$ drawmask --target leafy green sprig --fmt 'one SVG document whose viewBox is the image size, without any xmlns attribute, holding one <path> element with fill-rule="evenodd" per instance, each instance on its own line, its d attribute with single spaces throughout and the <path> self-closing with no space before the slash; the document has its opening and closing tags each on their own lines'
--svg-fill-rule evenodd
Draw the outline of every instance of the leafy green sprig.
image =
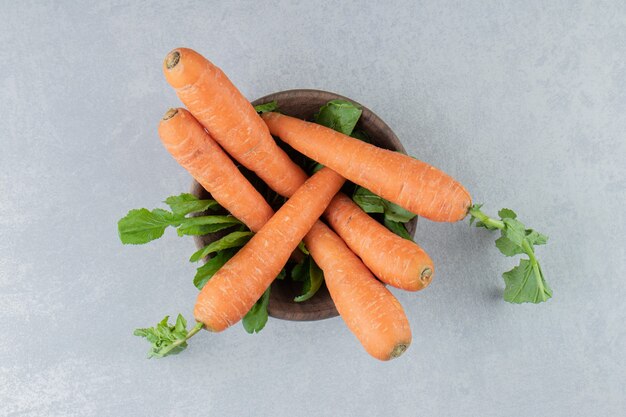
<svg viewBox="0 0 626 417">
<path fill-rule="evenodd" d="M 293 267 L 291 271 L 291 279 L 294 281 L 303 282 L 302 294 L 294 298 L 294 302 L 302 302 L 311 299 L 322 285 L 324 281 L 323 271 L 319 267 L 310 255 L 308 255 L 300 262 Z"/>
<path fill-rule="evenodd" d="M 278 104 L 276 100 L 270 102 L 254 106 L 255 111 L 260 114 L 268 112 L 276 112 L 278 109 Z"/>
<path fill-rule="evenodd" d="M 123 244 L 144 244 L 161 237 L 168 226 L 176 227 L 179 236 L 190 235 L 202 235 L 223 230 L 230 227 L 243 224 L 232 215 L 209 215 L 194 217 L 185 217 L 191 213 L 209 210 L 214 211 L 220 208 L 219 204 L 214 200 L 201 200 L 190 194 L 184 193 L 179 195 L 167 198 L 164 202 L 170 207 L 171 211 L 158 208 L 151 211 L 145 208 L 130 210 L 127 215 L 118 221 L 118 234 Z"/>
<path fill-rule="evenodd" d="M 529 258 L 520 260 L 520 264 L 509 271 L 502 274 L 505 282 L 504 300 L 513 303 L 537 303 L 544 302 L 552 297 L 552 291 L 545 279 L 540 265 L 535 253 L 535 246 L 546 244 L 548 237 L 532 229 L 527 229 L 517 218 L 516 213 L 506 207 L 498 212 L 499 219 L 492 218 L 481 211 L 482 204 L 476 204 L 469 209 L 470 219 L 470 224 L 490 230 L 500 230 L 501 235 L 495 243 L 500 252 L 506 256 L 512 256 L 524 254 Z"/>
<path fill-rule="evenodd" d="M 188 332 L 187 327 L 187 322 L 181 314 L 178 314 L 177 319 L 174 325 L 168 324 L 169 316 L 167 316 L 154 327 L 136 329 L 133 334 L 146 339 L 151 343 L 151 347 L 148 353 L 148 358 L 159 358 L 180 353 L 188 346 L 187 341 L 202 329 L 203 323 L 197 322 Z"/>
<path fill-rule="evenodd" d="M 392 232 L 408 240 L 412 239 L 406 228 L 405 224 L 415 217 L 416 215 L 393 203 L 375 194 L 363 187 L 358 186 L 353 195 L 353 201 L 359 205 L 364 212 L 372 214 L 383 214 L 383 224 Z"/>
<path fill-rule="evenodd" d="M 223 230 L 235 226 L 241 229 L 228 234 L 192 254 L 190 261 L 195 262 L 212 255 L 205 264 L 199 267 L 194 278 L 194 285 L 200 290 L 224 264 L 252 237 L 253 233 L 235 217 L 230 215 L 213 215 L 187 216 L 208 210 L 213 211 L 221 209 L 218 203 L 212 199 L 201 200 L 191 194 L 184 193 L 177 196 L 168 197 L 164 202 L 170 207 L 171 211 L 158 208 L 150 210 L 144 208 L 129 211 L 127 215 L 118 221 L 118 231 L 120 239 L 124 244 L 144 244 L 161 237 L 167 227 L 176 227 L 179 236 L 190 235 L 202 235 Z M 203 326 L 199 322 L 187 332 L 185 318 L 179 314 L 175 324 L 168 324 L 169 315 L 154 327 L 136 329 L 133 334 L 147 339 L 152 344 L 148 356 L 158 358 L 178 353 L 187 347 L 187 340 L 197 333 Z M 270 290 L 268 289 L 241 321 L 247 333 L 255 333 L 263 329 L 268 319 L 267 309 Z M 278 278 L 284 277 L 285 274 L 283 270 Z"/>
</svg>

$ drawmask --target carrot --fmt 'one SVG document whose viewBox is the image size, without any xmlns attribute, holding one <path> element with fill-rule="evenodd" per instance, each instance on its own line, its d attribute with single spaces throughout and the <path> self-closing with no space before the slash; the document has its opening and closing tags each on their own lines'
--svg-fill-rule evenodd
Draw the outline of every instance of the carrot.
<svg viewBox="0 0 626 417">
<path fill-rule="evenodd" d="M 221 146 L 232 156 L 254 172 L 275 191 L 284 196 L 291 196 L 307 179 L 306 175 L 277 145 L 272 139 L 267 127 L 249 102 L 237 89 L 222 71 L 195 51 L 183 47 L 171 52 L 166 58 L 164 64 L 165 77 L 190 112 L 198 119 Z"/>
<path fill-rule="evenodd" d="M 400 356 L 409 346 L 412 338 L 408 320 L 400 303 L 371 273 L 368 269 L 334 232 L 318 222 L 312 228 L 305 238 L 305 244 L 324 272 L 325 282 L 339 313 L 348 327 L 358 339 L 369 354 L 380 360 L 388 360 Z M 335 247 L 335 254 L 324 249 L 329 246 Z"/>
<path fill-rule="evenodd" d="M 213 140 L 195 118 L 186 109 L 170 109 L 160 122 L 158 131 L 163 144 L 177 162 L 187 170 L 212 196 L 221 206 L 227 208 L 230 213 L 249 227 L 252 231 L 256 232 L 275 214 L 269 205 L 237 168 L 232 161 Z"/>
<path fill-rule="evenodd" d="M 208 330 L 218 332 L 223 330 L 241 319 L 261 296 L 281 270 L 298 244 L 321 215 L 334 195 L 338 192 L 345 180 L 328 168 L 324 168 L 309 179 L 294 194 L 239 252 L 222 267 L 203 288 L 198 296 L 194 311 L 195 318 L 204 324 Z"/>
<path fill-rule="evenodd" d="M 399 205 L 409 211 L 434 221 L 458 221 L 465 217 L 471 204 L 471 197 L 465 188 L 451 177 L 435 167 L 402 154 L 377 147 L 320 125 L 276 113 L 264 113 L 262 117 L 272 133 L 303 154 L 334 170 L 347 179 L 370 190 L 374 193 Z"/>
<path fill-rule="evenodd" d="M 277 146 L 265 124 L 251 105 L 229 80 L 223 72 L 195 51 L 183 47 L 169 53 L 164 62 L 164 72 L 167 80 L 175 89 L 179 97 L 191 112 L 227 152 L 249 169 L 253 171 L 279 194 L 289 197 L 308 178 L 303 170 L 291 161 L 284 151 Z M 425 287 L 432 276 L 433 268 L 432 261 L 418 245 L 395 235 L 366 214 L 345 195 L 340 205 L 333 200 L 325 215 L 331 225 L 376 276 L 390 285 L 409 290 L 416 290 Z M 349 217 L 359 212 L 358 221 L 351 222 Z M 334 213 L 336 208 L 347 214 Z"/>
<path fill-rule="evenodd" d="M 325 217 L 332 228 L 339 234 L 354 253 L 359 254 L 365 265 L 382 281 L 392 286 L 410 291 L 415 291 L 423 289 L 431 282 L 434 271 L 434 266 L 432 260 L 420 246 L 411 241 L 400 237 L 392 233 L 362 210 L 346 195 L 339 193 L 332 200 L 325 213 Z"/>
</svg>

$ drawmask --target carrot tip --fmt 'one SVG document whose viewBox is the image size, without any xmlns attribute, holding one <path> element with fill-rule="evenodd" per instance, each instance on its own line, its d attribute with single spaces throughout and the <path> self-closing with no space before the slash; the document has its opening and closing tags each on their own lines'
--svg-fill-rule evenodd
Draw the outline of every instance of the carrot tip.
<svg viewBox="0 0 626 417">
<path fill-rule="evenodd" d="M 425 284 L 427 284 L 431 281 L 432 275 L 433 272 L 431 268 L 425 268 L 422 272 L 420 276 L 420 280 Z"/>
<path fill-rule="evenodd" d="M 390 355 L 390 359 L 393 359 L 398 357 L 404 353 L 410 345 L 407 343 L 403 343 L 395 346 Z"/>
<path fill-rule="evenodd" d="M 174 108 L 170 108 L 164 115 L 162 119 L 163 120 L 168 120 L 175 116 L 178 112 L 178 109 Z"/>
<path fill-rule="evenodd" d="M 167 69 L 171 69 L 175 67 L 179 62 L 180 58 L 180 53 L 177 51 L 171 51 L 167 56 L 165 60 L 165 64 Z"/>
</svg>

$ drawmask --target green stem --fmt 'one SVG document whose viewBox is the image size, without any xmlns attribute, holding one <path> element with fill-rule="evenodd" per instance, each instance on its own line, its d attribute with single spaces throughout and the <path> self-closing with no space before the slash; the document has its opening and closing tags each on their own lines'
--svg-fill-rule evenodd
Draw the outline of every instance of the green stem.
<svg viewBox="0 0 626 417">
<path fill-rule="evenodd" d="M 177 340 L 161 352 L 164 356 L 177 347 L 185 343 L 192 337 L 200 331 L 204 326 L 204 324 L 200 322 L 196 322 L 196 324 L 188 333 L 185 339 Z"/>
<path fill-rule="evenodd" d="M 505 226 L 504 222 L 496 219 L 491 218 L 479 209 L 474 207 L 469 209 L 469 214 L 473 216 L 486 225 L 490 227 L 495 228 L 502 230 Z"/>
<path fill-rule="evenodd" d="M 532 266 L 535 278 L 538 288 L 542 293 L 546 291 L 541 278 L 542 276 L 537 258 L 535 256 L 533 247 L 530 244 L 526 238 L 522 242 L 522 248 L 528 256 Z"/>
</svg>

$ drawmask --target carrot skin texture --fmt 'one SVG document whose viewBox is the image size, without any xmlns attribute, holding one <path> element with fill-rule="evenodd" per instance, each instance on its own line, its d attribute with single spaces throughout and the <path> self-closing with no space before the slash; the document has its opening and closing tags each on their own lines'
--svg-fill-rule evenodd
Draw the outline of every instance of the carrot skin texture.
<svg viewBox="0 0 626 417">
<path fill-rule="evenodd" d="M 208 330 L 219 332 L 241 320 L 272 282 L 286 263 L 291 253 L 321 215 L 328 204 L 344 183 L 344 179 L 338 176 L 328 168 L 324 168 L 311 177 L 276 213 L 252 238 L 249 242 L 212 277 L 199 293 L 194 310 L 195 319 L 205 324 Z"/>
<path fill-rule="evenodd" d="M 337 235 L 327 228 L 318 227 L 316 223 L 305 239 L 305 244 L 324 272 L 325 281 L 330 294 L 341 317 L 369 354 L 378 359 L 385 361 L 397 357 L 405 351 L 411 343 L 412 337 L 408 320 L 400 303 L 372 274 L 360 260 Z M 330 253 L 324 248 L 331 245 L 336 248 L 334 253 Z"/>
<path fill-rule="evenodd" d="M 377 147 L 320 125 L 303 121 L 299 119 L 276 113 L 264 113 L 262 117 L 273 135 L 279 136 L 283 141 L 310 158 L 332 169 L 347 179 L 370 190 L 374 193 L 399 205 L 409 211 L 434 221 L 447 222 L 459 221 L 465 217 L 471 204 L 471 196 L 462 185 L 444 172 L 428 164 L 405 155 Z"/>
<path fill-rule="evenodd" d="M 343 194 L 339 193 L 333 199 L 325 212 L 325 217 L 330 225 L 345 242 L 354 253 L 359 254 L 364 264 L 383 282 L 394 287 L 410 291 L 418 291 L 429 285 L 434 274 L 434 265 L 430 257 L 420 246 L 413 242 L 395 235 L 360 209 L 350 198 Z"/>
<path fill-rule="evenodd" d="M 177 162 L 187 170 L 212 196 L 218 203 L 229 210 L 231 214 L 243 222 L 253 231 L 258 231 L 275 214 L 269 205 L 237 168 L 232 161 L 221 149 L 193 116 L 185 109 L 174 109 L 169 111 L 159 125 L 159 135 L 164 146 Z"/>
<path fill-rule="evenodd" d="M 272 138 L 267 127 L 248 100 L 244 97 L 228 78 L 223 71 L 195 51 L 185 48 L 177 48 L 168 55 L 164 63 L 164 73 L 167 81 L 175 90 L 178 96 L 188 109 L 226 151 L 245 166 L 253 171 L 274 190 L 284 196 L 291 196 L 307 179 L 306 174 L 278 146 Z M 172 58 L 178 54 L 175 65 L 171 68 Z"/>
</svg>

